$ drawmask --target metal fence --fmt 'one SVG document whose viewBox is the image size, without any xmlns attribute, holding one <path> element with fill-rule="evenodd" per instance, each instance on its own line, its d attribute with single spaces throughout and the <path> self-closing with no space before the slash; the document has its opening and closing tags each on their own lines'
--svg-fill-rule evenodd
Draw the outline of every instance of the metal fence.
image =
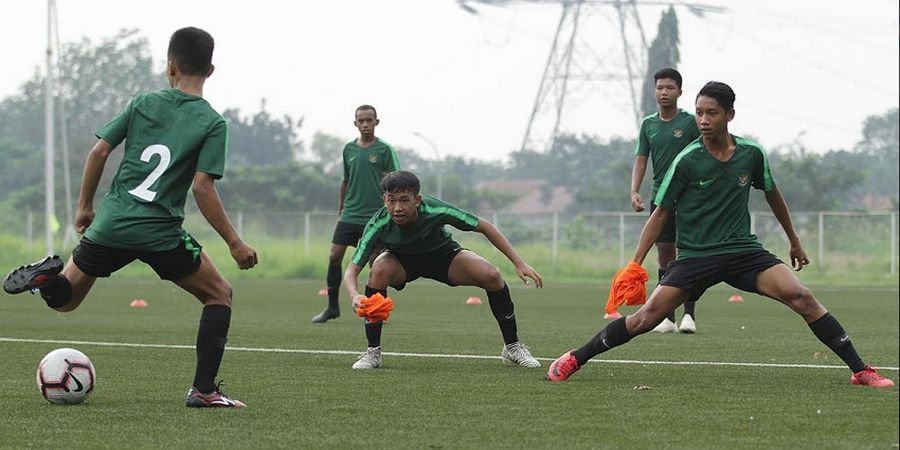
<svg viewBox="0 0 900 450">
<path fill-rule="evenodd" d="M 556 271 L 562 264 L 596 264 L 598 257 L 612 265 L 622 266 L 632 255 L 647 214 L 630 212 L 595 212 L 582 214 L 518 214 L 496 213 L 485 217 L 499 227 L 514 245 L 533 264 Z M 868 212 L 793 212 L 792 218 L 804 248 L 814 262 L 814 270 L 824 274 L 863 270 L 870 274 L 893 275 L 897 273 L 898 245 L 897 211 L 872 211 Z M 241 235 L 254 246 L 288 247 L 299 257 L 317 257 L 327 250 L 336 219 L 335 212 L 301 212 L 231 213 L 232 220 Z M 25 240 L 29 258 L 44 254 L 43 214 L 27 213 L 23 220 L 7 221 L 3 234 Z M 772 212 L 754 212 L 751 216 L 753 231 L 767 249 L 783 258 L 787 257 L 788 242 Z M 189 213 L 184 226 L 202 242 L 211 243 L 219 239 L 199 213 Z M 465 246 L 491 251 L 490 246 L 479 234 L 455 231 L 453 236 Z M 60 231 L 57 235 L 57 251 L 62 247 L 64 253 L 74 245 L 74 235 Z"/>
</svg>

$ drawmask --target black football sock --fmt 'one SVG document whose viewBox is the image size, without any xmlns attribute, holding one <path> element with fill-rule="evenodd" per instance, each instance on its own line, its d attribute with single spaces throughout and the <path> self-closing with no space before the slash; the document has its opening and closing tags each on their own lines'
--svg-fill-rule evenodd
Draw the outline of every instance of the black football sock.
<svg viewBox="0 0 900 450">
<path fill-rule="evenodd" d="M 366 297 L 370 297 L 376 293 L 381 293 L 383 297 L 387 297 L 387 289 L 376 289 L 366 285 L 364 290 L 364 294 Z"/>
<path fill-rule="evenodd" d="M 365 323 L 365 332 L 367 340 L 368 346 L 373 348 L 380 347 L 380 343 L 383 326 L 384 322 L 381 321 L 377 322 L 369 322 L 368 319 Z"/>
<path fill-rule="evenodd" d="M 857 372 L 864 369 L 865 365 L 861 358 L 856 351 L 849 337 L 838 321 L 828 312 L 824 316 L 809 324 L 810 329 L 819 340 L 826 345 L 846 363 L 853 372 Z"/>
<path fill-rule="evenodd" d="M 225 348 L 231 315 L 231 307 L 223 305 L 214 304 L 204 306 L 201 316 L 196 344 L 197 362 L 193 386 L 202 393 L 206 394 L 212 392 L 215 387 L 214 380 L 218 372 Z"/>
<path fill-rule="evenodd" d="M 625 317 L 612 321 L 583 346 L 572 352 L 580 366 L 595 356 L 620 345 L 627 343 L 631 338 L 627 332 L 625 324 Z"/>
<path fill-rule="evenodd" d="M 66 277 L 60 274 L 57 274 L 54 279 L 40 289 L 40 294 L 42 298 L 50 308 L 56 308 L 64 306 L 69 303 L 72 297 L 72 288 L 70 283 Z"/>
<path fill-rule="evenodd" d="M 365 332 L 368 343 L 368 347 L 380 347 L 381 336 L 384 322 L 376 322 L 374 323 L 366 321 L 365 324 Z M 387 295 L 387 289 L 376 289 L 366 285 L 364 295 L 370 297 L 376 293 L 380 293 L 386 297 Z"/>
<path fill-rule="evenodd" d="M 517 325 L 515 315 L 514 308 L 509 291 L 508 285 L 504 284 L 503 288 L 497 291 L 491 292 L 486 292 L 491 310 L 500 328 L 505 344 L 510 344 L 518 341 L 517 330 Z"/>
<path fill-rule="evenodd" d="M 695 311 L 695 309 L 696 301 L 687 301 L 684 305 L 684 315 L 690 315 L 692 319 L 696 320 Z"/>
<path fill-rule="evenodd" d="M 659 280 L 663 280 L 662 279 L 667 272 L 667 269 L 658 269 L 658 284 L 656 285 L 660 285 Z M 667 318 L 674 323 L 676 320 L 675 310 L 671 311 L 667 317 Z"/>
<path fill-rule="evenodd" d="M 330 261 L 328 265 L 326 283 L 327 283 L 328 303 L 328 309 L 340 310 L 339 301 L 339 289 L 341 281 L 341 266 L 340 262 L 332 262 Z"/>
</svg>

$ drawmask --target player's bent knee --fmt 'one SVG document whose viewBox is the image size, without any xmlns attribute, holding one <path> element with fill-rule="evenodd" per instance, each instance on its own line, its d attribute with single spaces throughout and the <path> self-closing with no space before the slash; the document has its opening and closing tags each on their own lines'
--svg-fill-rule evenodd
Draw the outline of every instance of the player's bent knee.
<svg viewBox="0 0 900 450">
<path fill-rule="evenodd" d="M 218 304 L 231 307 L 232 303 L 233 290 L 231 285 L 228 281 L 222 280 L 221 282 L 217 282 L 206 291 L 200 300 L 205 305 Z"/>
<path fill-rule="evenodd" d="M 505 283 L 501 273 L 495 268 L 492 269 L 484 272 L 484 273 L 477 275 L 478 284 L 483 288 L 492 292 L 502 289 Z"/>
</svg>

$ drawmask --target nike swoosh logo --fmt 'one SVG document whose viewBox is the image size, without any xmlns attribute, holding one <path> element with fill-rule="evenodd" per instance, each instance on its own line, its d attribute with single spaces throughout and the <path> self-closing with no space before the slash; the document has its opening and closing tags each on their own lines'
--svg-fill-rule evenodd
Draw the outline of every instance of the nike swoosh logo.
<svg viewBox="0 0 900 450">
<path fill-rule="evenodd" d="M 701 187 L 703 187 L 709 184 L 715 180 L 711 179 L 708 179 L 710 180 L 700 180 L 697 184 Z"/>
<path fill-rule="evenodd" d="M 71 392 L 80 392 L 84 390 L 84 386 L 80 381 L 71 371 L 67 371 L 68 374 L 72 380 L 76 383 L 77 387 Z"/>
<path fill-rule="evenodd" d="M 506 316 L 505 317 L 506 320 L 508 320 L 514 317 L 515 315 L 515 313 L 511 313 L 513 314 L 510 314 Z"/>
<path fill-rule="evenodd" d="M 359 156 L 357 155 L 353 156 L 348 159 L 348 162 L 352 162 Z"/>
<path fill-rule="evenodd" d="M 844 342 L 848 340 L 850 336 L 846 335 L 844 336 L 840 339 L 840 342 Z"/>
</svg>

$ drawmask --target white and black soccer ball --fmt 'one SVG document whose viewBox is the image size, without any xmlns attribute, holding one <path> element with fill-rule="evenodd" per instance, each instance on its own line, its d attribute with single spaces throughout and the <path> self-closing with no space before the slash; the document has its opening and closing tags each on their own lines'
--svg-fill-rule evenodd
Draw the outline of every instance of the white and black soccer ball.
<svg viewBox="0 0 900 450">
<path fill-rule="evenodd" d="M 80 351 L 69 348 L 61 348 L 49 352 L 38 364 L 36 376 L 37 386 L 45 399 L 54 404 L 75 404 L 83 402 L 90 394 L 94 388 L 96 377 L 94 366 L 88 357 Z"/>
</svg>

